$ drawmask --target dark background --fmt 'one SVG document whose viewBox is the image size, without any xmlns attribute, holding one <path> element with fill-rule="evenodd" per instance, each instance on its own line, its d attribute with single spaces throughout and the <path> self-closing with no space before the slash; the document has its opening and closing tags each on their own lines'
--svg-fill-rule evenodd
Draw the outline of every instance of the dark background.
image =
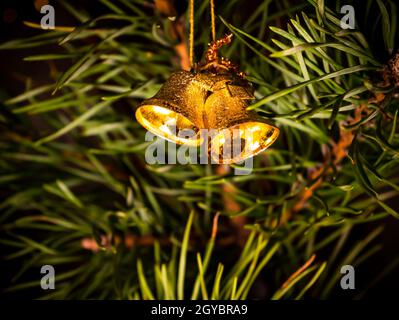
<svg viewBox="0 0 399 320">
<path fill-rule="evenodd" d="M 20 93 L 24 90 L 24 84 L 27 75 L 31 77 L 35 86 L 54 81 L 50 76 L 53 65 L 41 62 L 26 62 L 22 59 L 28 55 L 53 52 L 58 50 L 53 46 L 48 46 L 26 50 L 0 51 L 0 109 L 2 100 Z M 380 221 L 357 227 L 351 239 L 352 245 L 358 239 L 362 239 L 379 225 L 384 224 L 385 228 L 378 240 L 383 247 L 380 252 L 370 258 L 356 270 L 356 284 L 357 290 L 349 291 L 337 290 L 333 294 L 333 298 L 340 299 L 353 299 L 359 291 L 369 285 L 392 260 L 398 254 L 399 236 L 399 223 L 392 218 L 387 218 L 382 222 Z M 39 23 L 42 16 L 37 8 L 47 3 L 47 0 L 21 0 L 17 1 L 1 0 L 0 5 L 0 43 L 23 37 L 27 37 L 39 34 L 41 30 L 35 30 L 24 25 L 22 21 L 30 21 Z M 386 52 L 381 50 L 383 41 L 381 36 L 372 29 L 369 22 L 373 17 L 364 18 L 364 1 L 358 1 L 348 1 L 344 4 L 354 3 L 356 11 L 356 19 L 358 27 L 364 33 L 371 44 L 374 54 L 382 61 L 386 61 L 390 58 Z M 373 299 L 386 299 L 398 297 L 399 279 L 399 268 L 397 268 L 388 275 L 369 289 L 367 294 L 362 298 Z M 9 284 L 10 279 L 21 266 L 15 261 L 5 261 L 1 258 L 0 295 L 4 298 L 30 298 L 31 294 L 25 291 L 7 295 L 1 294 L 2 290 Z M 74 26 L 78 22 L 54 1 L 49 2 L 55 7 L 56 19 L 56 25 L 65 26 Z M 78 1 L 68 1 L 86 9 L 94 16 L 102 14 L 102 7 L 98 5 L 96 0 L 82 0 Z M 259 1 L 246 1 L 240 12 L 243 18 L 256 6 Z M 176 1 L 178 12 L 184 12 L 186 8 L 186 2 Z M 332 8 L 341 5 L 335 1 L 325 1 Z M 39 270 L 32 270 L 31 274 L 32 278 L 39 277 Z M 388 204 L 396 209 L 399 205 L 396 200 Z M 57 69 L 63 68 L 62 62 L 57 62 Z M 5 248 L 0 248 L 3 256 Z M 295 4 L 299 1 L 291 1 Z M 2 193 L 0 189 L 0 199 Z"/>
</svg>

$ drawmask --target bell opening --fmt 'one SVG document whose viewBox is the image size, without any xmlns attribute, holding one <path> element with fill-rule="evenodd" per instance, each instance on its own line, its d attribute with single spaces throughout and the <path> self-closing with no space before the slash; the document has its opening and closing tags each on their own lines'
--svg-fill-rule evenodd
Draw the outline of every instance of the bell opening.
<svg viewBox="0 0 399 320">
<path fill-rule="evenodd" d="M 200 145 L 199 130 L 191 121 L 184 116 L 165 107 L 154 105 L 145 105 L 138 108 L 136 112 L 136 118 L 141 125 L 151 132 L 169 141 L 180 144 L 186 144 L 190 146 L 196 146 Z"/>
<path fill-rule="evenodd" d="M 211 157 L 214 162 L 221 164 L 229 164 L 238 163 L 256 155 L 272 145 L 279 135 L 279 129 L 265 123 L 259 122 L 248 122 L 236 125 L 229 128 L 218 131 L 211 141 Z"/>
</svg>

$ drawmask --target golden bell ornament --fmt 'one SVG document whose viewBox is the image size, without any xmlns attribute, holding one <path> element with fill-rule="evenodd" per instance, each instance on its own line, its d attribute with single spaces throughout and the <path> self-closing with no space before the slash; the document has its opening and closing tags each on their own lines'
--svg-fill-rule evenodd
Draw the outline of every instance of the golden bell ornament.
<svg viewBox="0 0 399 320">
<path fill-rule="evenodd" d="M 217 58 L 217 50 L 223 45 L 230 42 L 231 35 L 213 42 L 206 53 L 205 65 L 197 66 L 193 72 L 183 71 L 174 72 L 155 96 L 142 102 L 136 112 L 136 118 L 146 129 L 159 136 L 176 143 L 197 146 L 202 143 L 201 129 L 206 129 L 210 134 L 209 152 L 214 163 L 228 164 L 240 162 L 259 153 L 271 145 L 278 137 L 279 129 L 268 124 L 253 111 L 248 111 L 247 107 L 253 98 L 253 89 L 249 82 L 244 79 L 243 75 L 229 60 Z M 192 133 L 188 138 L 180 133 L 188 130 Z"/>
<path fill-rule="evenodd" d="M 212 135 L 210 146 L 210 152 L 212 161 L 223 164 L 230 164 L 242 161 L 259 153 L 267 148 L 277 139 L 279 132 L 278 128 L 267 124 L 264 120 L 257 116 L 256 112 L 247 110 L 249 103 L 254 99 L 252 86 L 245 80 L 237 76 L 233 73 L 219 73 L 216 78 L 218 78 L 213 87 L 212 94 L 209 95 L 205 102 L 203 107 L 204 125 L 207 129 L 214 129 L 217 133 Z M 215 78 L 214 73 L 210 77 Z M 206 77 L 210 74 L 204 74 Z"/>
<path fill-rule="evenodd" d="M 198 101 L 196 101 L 196 95 L 192 92 L 195 87 L 193 84 L 194 75 L 190 72 L 181 70 L 173 73 L 167 81 L 161 88 L 155 96 L 142 102 L 139 106 L 135 114 L 136 118 L 141 125 L 151 132 L 170 141 L 180 144 L 185 144 L 193 146 L 197 146 L 201 143 L 197 134 L 189 138 L 184 138 L 180 131 L 188 129 L 198 134 L 199 130 L 197 125 L 196 108 Z"/>
</svg>

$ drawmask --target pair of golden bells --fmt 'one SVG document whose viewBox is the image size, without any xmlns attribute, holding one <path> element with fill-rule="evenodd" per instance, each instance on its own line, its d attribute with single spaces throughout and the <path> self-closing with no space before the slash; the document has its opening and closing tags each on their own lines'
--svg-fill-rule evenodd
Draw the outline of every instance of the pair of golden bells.
<svg viewBox="0 0 399 320">
<path fill-rule="evenodd" d="M 231 42 L 231 34 L 210 44 L 205 56 L 205 64 L 196 66 L 193 71 L 178 71 L 173 73 L 155 96 L 142 102 L 136 111 L 136 118 L 141 125 L 151 132 L 163 138 L 178 144 L 185 144 L 191 146 L 198 146 L 204 142 L 201 134 L 204 130 L 213 131 L 211 137 L 207 139 L 208 149 L 213 163 L 228 164 L 240 162 L 259 153 L 269 147 L 278 137 L 279 129 L 268 124 L 253 111 L 246 110 L 250 102 L 254 99 L 252 86 L 244 77 L 243 73 L 227 59 L 218 57 L 218 49 L 222 46 Z M 191 136 L 187 136 L 181 132 L 191 132 Z M 239 149 L 234 147 L 238 141 Z"/>
</svg>

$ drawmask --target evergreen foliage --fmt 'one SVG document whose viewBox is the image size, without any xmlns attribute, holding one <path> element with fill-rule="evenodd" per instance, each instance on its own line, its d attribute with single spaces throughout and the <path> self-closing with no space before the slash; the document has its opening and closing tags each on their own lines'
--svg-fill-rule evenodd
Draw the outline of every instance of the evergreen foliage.
<svg viewBox="0 0 399 320">
<path fill-rule="evenodd" d="M 236 176 L 232 168 L 213 165 L 150 165 L 145 162 L 145 131 L 134 118 L 134 110 L 142 100 L 154 95 L 170 74 L 185 63 L 181 45 L 187 43 L 187 7 L 177 6 L 176 19 L 169 19 L 163 10 L 150 1 L 128 0 L 99 0 L 104 14 L 96 17 L 66 0 L 56 4 L 76 19 L 76 27 L 62 27 L 46 31 L 38 30 L 36 36 L 0 44 L 0 50 L 23 50 L 27 61 L 51 62 L 55 69 L 47 84 L 37 84 L 27 74 L 25 91 L 2 102 L 0 116 L 1 241 L 5 262 L 18 265 L 5 293 L 16 294 L 22 290 L 34 297 L 79 299 L 241 299 L 256 297 L 276 299 L 330 298 L 339 285 L 341 265 L 351 264 L 357 267 L 367 263 L 381 248 L 379 240 L 385 223 L 399 218 L 398 205 L 399 186 L 398 77 L 399 59 L 388 62 L 398 47 L 397 11 L 395 1 L 369 0 L 364 2 L 365 13 L 359 19 L 356 30 L 343 30 L 340 26 L 339 2 L 317 1 L 256 1 L 247 16 L 240 14 L 246 1 L 217 1 L 217 34 L 233 33 L 233 44 L 221 50 L 222 54 L 240 65 L 255 88 L 256 101 L 250 106 L 279 127 L 281 133 L 276 143 L 255 158 L 253 171 L 250 175 Z M 195 52 L 198 61 L 209 42 L 209 12 L 207 0 L 196 3 Z M 39 290 L 39 280 L 31 275 L 46 264 L 54 265 L 56 272 L 56 291 Z M 368 234 L 353 235 L 364 223 L 373 226 Z M 386 270 L 392 272 L 399 263 L 397 255 Z M 36 48 L 53 48 L 44 54 L 32 54 Z M 376 32 L 382 35 L 382 44 L 372 37 Z"/>
</svg>

